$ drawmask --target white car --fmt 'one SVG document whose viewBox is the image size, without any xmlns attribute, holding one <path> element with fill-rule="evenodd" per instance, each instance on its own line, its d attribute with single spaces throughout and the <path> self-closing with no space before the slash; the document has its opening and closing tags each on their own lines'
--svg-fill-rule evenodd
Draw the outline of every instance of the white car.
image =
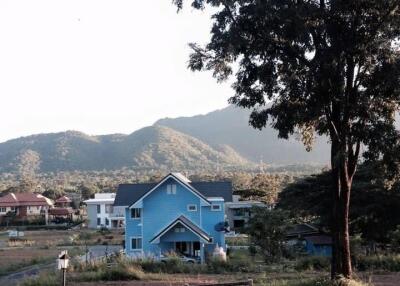
<svg viewBox="0 0 400 286">
<path fill-rule="evenodd" d="M 169 256 L 161 255 L 160 260 L 162 262 L 167 262 L 168 260 L 175 259 L 177 258 L 183 262 L 193 264 L 198 263 L 200 262 L 200 258 L 194 257 L 188 257 L 184 255 L 180 254 L 175 255 L 177 256 Z"/>
</svg>

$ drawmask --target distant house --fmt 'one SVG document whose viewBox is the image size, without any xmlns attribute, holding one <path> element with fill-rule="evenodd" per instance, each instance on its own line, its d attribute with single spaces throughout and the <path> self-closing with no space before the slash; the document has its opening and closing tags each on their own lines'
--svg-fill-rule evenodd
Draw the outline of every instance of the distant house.
<svg viewBox="0 0 400 286">
<path fill-rule="evenodd" d="M 72 200 L 70 198 L 66 196 L 63 196 L 55 200 L 55 206 L 58 207 L 62 208 L 71 207 Z"/>
<path fill-rule="evenodd" d="M 320 230 L 317 226 L 310 224 L 305 223 L 303 224 L 298 224 L 292 227 L 288 232 L 286 237 L 287 245 L 290 247 L 300 247 L 303 251 L 309 255 L 318 256 L 332 256 L 332 241 L 331 237 L 324 232 Z"/>
<path fill-rule="evenodd" d="M 8 193 L 8 194 L 0 198 L 0 217 L 4 217 L 9 213 L 14 213 L 17 219 L 24 219 L 30 217 L 43 215 L 47 216 L 49 209 L 53 207 L 53 202 L 48 198 L 40 194 L 30 193 Z"/>
<path fill-rule="evenodd" d="M 163 255 L 172 251 L 204 261 L 208 255 L 211 255 L 216 247 L 226 248 L 225 241 L 225 207 L 227 201 L 232 201 L 232 182 L 192 182 L 180 173 L 170 173 L 157 183 L 151 184 L 124 184 L 119 186 L 114 207 L 123 209 L 125 214 L 125 249 L 128 256 L 135 257 L 149 255 L 159 258 Z"/>
<path fill-rule="evenodd" d="M 241 201 L 239 195 L 233 195 L 233 201 L 230 202 L 226 202 L 226 208 L 225 213 L 226 211 L 227 220 L 231 229 L 231 230 L 239 232 L 243 230 L 247 226 L 250 219 L 252 215 L 252 208 L 257 207 L 267 207 L 267 205 L 261 202 L 257 201 Z"/>
<path fill-rule="evenodd" d="M 73 214 L 74 212 L 71 206 L 72 201 L 69 197 L 65 196 L 63 196 L 55 200 L 55 207 L 49 210 L 49 214 L 53 220 L 57 223 L 61 222 L 72 221 L 73 219 Z"/>
<path fill-rule="evenodd" d="M 89 222 L 88 225 L 89 228 L 98 228 L 105 227 L 110 229 L 113 228 L 120 228 L 124 226 L 124 214 L 119 214 L 114 211 L 114 202 L 116 194 L 114 193 L 99 193 L 95 194 L 94 198 L 84 201 L 87 206 L 87 214 Z"/>
</svg>

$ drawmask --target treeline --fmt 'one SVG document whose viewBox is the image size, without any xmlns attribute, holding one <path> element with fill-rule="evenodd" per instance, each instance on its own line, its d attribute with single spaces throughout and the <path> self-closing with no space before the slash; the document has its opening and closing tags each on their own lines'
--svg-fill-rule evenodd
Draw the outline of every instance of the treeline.
<svg viewBox="0 0 400 286">
<path fill-rule="evenodd" d="M 360 243 L 366 246 L 370 245 L 373 248 L 379 244 L 384 248 L 385 244 L 400 245 L 400 181 L 386 178 L 384 172 L 379 164 L 363 164 L 359 169 L 354 178 L 350 212 L 350 230 L 354 243 Z M 277 207 L 290 213 L 291 217 L 299 221 L 314 223 L 329 232 L 332 219 L 331 206 L 331 197 L 332 181 L 330 172 L 322 172 L 322 173 L 301 178 L 286 186 L 280 194 Z"/>
<path fill-rule="evenodd" d="M 37 192 L 42 193 L 48 197 L 54 199 L 64 194 L 73 192 L 81 194 L 83 199 L 91 197 L 94 193 L 101 192 L 115 192 L 119 184 L 124 183 L 132 183 L 155 182 L 159 181 L 169 172 L 165 170 L 148 170 L 142 171 L 124 169 L 116 171 L 104 171 L 43 173 L 34 174 L 32 173 L 22 175 L 17 173 L 0 174 L 0 192 Z M 192 181 L 232 181 L 234 190 L 234 194 L 240 195 L 243 199 L 250 200 L 259 200 L 271 204 L 275 204 L 279 193 L 285 186 L 292 182 L 297 178 L 303 177 L 305 173 L 299 171 L 293 172 L 266 172 L 262 170 L 254 171 L 205 171 L 192 171 L 182 172 Z"/>
</svg>

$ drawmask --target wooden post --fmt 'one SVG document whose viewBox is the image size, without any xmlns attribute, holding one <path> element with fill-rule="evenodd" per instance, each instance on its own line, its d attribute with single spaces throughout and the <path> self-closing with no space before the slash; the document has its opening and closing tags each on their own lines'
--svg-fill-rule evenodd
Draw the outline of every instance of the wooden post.
<svg viewBox="0 0 400 286">
<path fill-rule="evenodd" d="M 248 286 L 253 286 L 253 279 L 248 279 Z"/>
<path fill-rule="evenodd" d="M 66 270 L 67 269 L 63 268 L 62 275 L 62 286 L 66 286 Z"/>
</svg>

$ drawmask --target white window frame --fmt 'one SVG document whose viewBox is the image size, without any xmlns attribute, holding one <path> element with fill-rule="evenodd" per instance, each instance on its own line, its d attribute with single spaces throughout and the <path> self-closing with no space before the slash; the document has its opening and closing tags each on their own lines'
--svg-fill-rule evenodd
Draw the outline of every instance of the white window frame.
<svg viewBox="0 0 400 286">
<path fill-rule="evenodd" d="M 1 207 L 0 210 L 0 212 L 5 213 L 7 209 L 6 207 Z"/>
<path fill-rule="evenodd" d="M 130 218 L 134 220 L 140 220 L 142 216 L 142 209 L 140 208 L 134 208 L 130 209 Z M 139 216 L 137 216 L 137 210 L 139 210 Z M 132 216 L 133 212 L 136 216 Z"/>
<path fill-rule="evenodd" d="M 221 211 L 222 209 L 222 208 L 221 204 L 212 204 L 211 207 L 211 211 Z M 219 207 L 217 209 L 213 208 L 215 207 Z"/>
<path fill-rule="evenodd" d="M 177 185 L 175 184 L 168 184 L 167 187 L 167 194 L 170 195 L 176 195 L 177 191 Z"/>
<path fill-rule="evenodd" d="M 187 211 L 192 212 L 196 212 L 197 210 L 197 205 L 195 204 L 188 204 L 187 207 Z M 189 209 L 192 207 L 194 207 L 194 209 Z"/>
<path fill-rule="evenodd" d="M 143 240 L 141 236 L 133 236 L 135 237 L 130 237 L 130 249 L 134 251 L 141 250 L 143 249 Z M 132 245 L 133 247 L 132 243 L 134 239 L 137 240 L 141 239 L 140 240 L 140 248 L 133 248 Z M 137 245 L 137 242 L 136 243 Z"/>
</svg>

